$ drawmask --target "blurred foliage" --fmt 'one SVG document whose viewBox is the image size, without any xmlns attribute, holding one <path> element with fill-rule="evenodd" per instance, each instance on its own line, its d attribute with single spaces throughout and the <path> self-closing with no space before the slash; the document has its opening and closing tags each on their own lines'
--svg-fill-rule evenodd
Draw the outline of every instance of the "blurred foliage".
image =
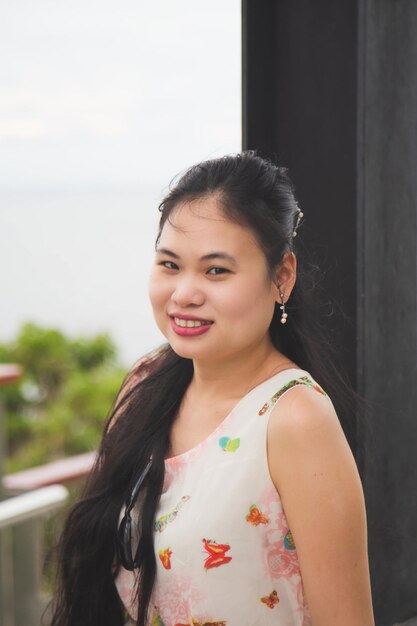
<svg viewBox="0 0 417 626">
<path fill-rule="evenodd" d="M 81 337 L 70 339 L 57 329 L 43 328 L 32 323 L 26 323 L 21 328 L 16 339 L 6 344 L 0 344 L 0 362 L 20 364 L 24 374 L 19 382 L 1 389 L 6 419 L 6 435 L 8 454 L 5 470 L 11 472 L 31 467 L 60 458 L 93 450 L 98 446 L 105 420 L 109 413 L 126 372 L 118 365 L 115 346 L 108 334 L 99 334 L 91 338 Z"/>
</svg>

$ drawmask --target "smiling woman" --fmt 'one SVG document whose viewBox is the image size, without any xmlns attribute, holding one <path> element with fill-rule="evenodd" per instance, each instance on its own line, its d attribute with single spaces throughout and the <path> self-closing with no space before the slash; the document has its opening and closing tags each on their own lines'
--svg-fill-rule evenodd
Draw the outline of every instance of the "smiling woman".
<svg viewBox="0 0 417 626">
<path fill-rule="evenodd" d="M 165 223 L 160 236 L 156 257 L 149 283 L 149 293 L 155 319 L 159 328 L 177 354 L 194 360 L 195 379 L 198 386 L 214 366 L 219 373 L 230 369 L 229 357 L 234 362 L 237 354 L 254 354 L 254 348 L 265 356 L 269 352 L 267 331 L 274 312 L 275 304 L 279 298 L 278 289 L 269 279 L 267 263 L 264 254 L 248 228 L 225 218 L 220 197 L 212 195 L 204 198 L 179 204 Z M 183 333 L 173 317 L 191 320 L 195 319 L 211 321 L 211 325 Z M 167 250 L 174 251 L 176 263 L 165 261 Z M 181 337 L 196 336 L 202 337 L 200 341 L 185 341 Z M 287 294 L 295 280 L 295 271 L 291 280 L 286 283 Z M 223 267 L 213 267 L 211 262 L 223 260 Z"/>
<path fill-rule="evenodd" d="M 143 357 L 128 373 L 107 424 L 97 462 L 82 500 L 72 509 L 62 536 L 60 588 L 55 600 L 53 626 L 121 626 L 128 617 L 139 626 L 374 626 L 367 555 L 365 502 L 356 465 L 330 397 L 341 402 L 348 392 L 335 369 L 325 333 L 313 322 L 314 293 L 293 242 L 302 216 L 287 171 L 249 151 L 196 164 L 187 171 L 160 205 L 161 216 L 149 284 L 149 296 L 156 323 L 168 342 Z"/>
</svg>

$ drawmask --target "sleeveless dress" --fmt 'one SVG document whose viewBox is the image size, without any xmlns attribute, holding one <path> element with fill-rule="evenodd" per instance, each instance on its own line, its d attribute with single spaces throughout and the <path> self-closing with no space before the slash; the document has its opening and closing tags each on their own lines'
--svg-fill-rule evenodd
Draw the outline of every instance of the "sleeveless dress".
<svg viewBox="0 0 417 626">
<path fill-rule="evenodd" d="M 307 371 L 295 367 L 280 372 L 258 385 L 245 395 L 212 433 L 195 447 L 165 461 L 165 479 L 154 525 L 154 541 L 157 564 L 157 574 L 148 616 L 148 626 L 311 626 L 311 618 L 304 594 L 296 547 L 280 499 L 269 473 L 266 448 L 268 420 L 275 403 L 296 385 L 307 385 L 328 396 Z M 120 596 L 133 621 L 137 612 L 132 595 L 136 573 L 121 568 L 115 581 Z"/>
</svg>

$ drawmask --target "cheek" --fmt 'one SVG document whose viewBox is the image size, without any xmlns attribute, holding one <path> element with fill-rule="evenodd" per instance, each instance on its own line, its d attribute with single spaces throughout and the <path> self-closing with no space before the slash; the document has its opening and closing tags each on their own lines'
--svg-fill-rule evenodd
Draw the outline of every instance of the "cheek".
<svg viewBox="0 0 417 626">
<path fill-rule="evenodd" d="M 161 306 L 166 300 L 166 296 L 167 290 L 164 280 L 159 277 L 152 271 L 148 283 L 148 294 L 150 302 L 153 308 L 157 308 Z"/>
<path fill-rule="evenodd" d="M 254 289 L 254 281 L 249 284 L 243 284 L 232 291 L 226 291 L 222 296 L 218 303 L 221 314 L 229 319 L 234 325 L 247 324 L 249 321 L 257 324 L 262 323 L 269 322 L 272 315 L 274 304 L 271 294 L 267 292 L 263 286 Z"/>
</svg>

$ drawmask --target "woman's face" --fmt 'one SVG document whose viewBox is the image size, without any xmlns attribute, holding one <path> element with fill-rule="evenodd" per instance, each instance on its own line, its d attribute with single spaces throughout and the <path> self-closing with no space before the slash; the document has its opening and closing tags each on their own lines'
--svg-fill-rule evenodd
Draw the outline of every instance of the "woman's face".
<svg viewBox="0 0 417 626">
<path fill-rule="evenodd" d="M 266 259 L 250 229 L 226 220 L 216 197 L 209 197 L 177 205 L 163 227 L 149 281 L 149 295 L 157 325 L 175 352 L 182 357 L 206 361 L 213 361 L 244 355 L 245 351 L 258 349 L 270 343 L 268 330 L 279 295 L 278 288 L 267 276 Z M 190 323 L 173 319 L 182 316 L 207 321 L 208 325 L 184 328 L 181 324 Z"/>
</svg>

